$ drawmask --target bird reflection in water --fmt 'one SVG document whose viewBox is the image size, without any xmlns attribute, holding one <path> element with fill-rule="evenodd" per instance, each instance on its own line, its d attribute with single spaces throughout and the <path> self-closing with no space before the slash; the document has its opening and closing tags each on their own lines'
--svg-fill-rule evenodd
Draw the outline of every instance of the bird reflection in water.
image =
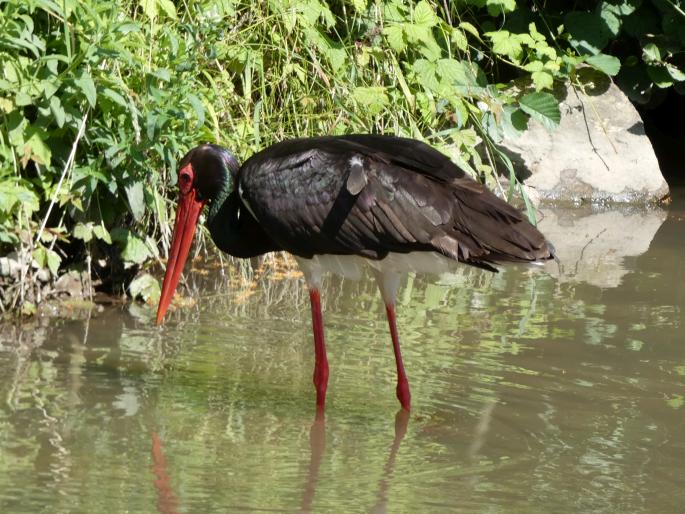
<svg viewBox="0 0 685 514">
<path fill-rule="evenodd" d="M 320 468 L 325 451 L 326 439 L 325 428 L 325 418 L 322 412 L 318 411 L 310 430 L 310 458 L 307 479 L 302 498 L 300 513 L 305 514 L 312 512 L 312 506 L 318 484 Z M 407 431 L 410 414 L 406 409 L 400 409 L 395 416 L 395 425 L 394 436 L 384 468 L 383 474 L 378 486 L 377 501 L 369 512 L 381 514 L 387 512 L 388 492 L 394 473 L 396 459 L 401 443 Z"/>
<path fill-rule="evenodd" d="M 152 448 L 153 470 L 155 476 L 154 485 L 157 495 L 157 509 L 160 514 L 178 514 L 178 507 L 179 501 L 173 490 L 171 479 L 167 470 L 167 463 L 163 452 L 162 441 L 156 432 L 152 432 L 151 436 L 152 440 Z"/>
</svg>

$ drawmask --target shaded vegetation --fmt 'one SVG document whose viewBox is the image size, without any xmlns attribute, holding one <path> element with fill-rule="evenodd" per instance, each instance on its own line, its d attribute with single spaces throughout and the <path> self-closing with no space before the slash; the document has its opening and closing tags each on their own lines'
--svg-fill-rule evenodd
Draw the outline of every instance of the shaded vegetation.
<svg viewBox="0 0 685 514">
<path fill-rule="evenodd" d="M 685 17 L 679 1 L 573 2 L 518 2 L 514 0 L 466 0 L 451 2 L 276 0 L 256 3 L 240 0 L 173 2 L 169 0 L 146 0 L 115 3 L 101 1 L 9 0 L 0 4 L 0 255 L 12 254 L 2 262 L 2 306 L 25 304 L 28 309 L 47 292 L 40 281 L 50 283 L 63 269 L 78 268 L 112 290 L 133 277 L 138 267 L 157 258 L 168 243 L 176 161 L 193 145 L 206 141 L 222 143 L 243 158 L 258 149 L 283 138 L 327 133 L 386 132 L 421 138 L 443 150 L 468 171 L 497 188 L 496 162 L 511 179 L 506 197 L 522 192 L 507 158 L 499 154 L 496 144 L 505 134 L 514 137 L 525 129 L 531 116 L 552 129 L 560 119 L 558 104 L 550 92 L 555 80 L 575 80 L 578 66 L 588 65 L 617 78 L 633 98 L 646 98 L 651 90 L 682 85 Z M 512 87 L 508 80 L 525 76 L 529 81 Z"/>
</svg>

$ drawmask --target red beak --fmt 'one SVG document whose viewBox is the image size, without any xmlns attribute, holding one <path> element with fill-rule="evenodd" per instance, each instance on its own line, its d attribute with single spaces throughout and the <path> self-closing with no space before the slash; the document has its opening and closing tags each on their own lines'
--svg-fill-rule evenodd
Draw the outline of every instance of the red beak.
<svg viewBox="0 0 685 514">
<path fill-rule="evenodd" d="M 195 232 L 199 216 L 205 203 L 204 201 L 197 200 L 195 190 L 192 189 L 186 193 L 181 195 L 178 205 L 171 246 L 157 312 L 156 321 L 158 325 L 162 322 L 165 314 L 170 304 L 184 267 Z"/>
</svg>

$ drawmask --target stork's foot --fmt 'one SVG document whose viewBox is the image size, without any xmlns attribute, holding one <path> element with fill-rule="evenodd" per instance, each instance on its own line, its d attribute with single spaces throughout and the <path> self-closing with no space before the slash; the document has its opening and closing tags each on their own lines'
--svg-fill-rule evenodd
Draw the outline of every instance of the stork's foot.
<svg viewBox="0 0 685 514">
<path fill-rule="evenodd" d="M 405 380 L 399 380 L 396 389 L 396 395 L 403 409 L 408 412 L 411 410 L 411 395 L 408 381 L 405 376 Z"/>
<path fill-rule="evenodd" d="M 327 360 L 321 363 L 317 362 L 314 372 L 313 381 L 316 391 L 316 398 L 317 412 L 323 412 L 325 405 L 326 394 L 329 374 L 329 369 Z"/>
</svg>

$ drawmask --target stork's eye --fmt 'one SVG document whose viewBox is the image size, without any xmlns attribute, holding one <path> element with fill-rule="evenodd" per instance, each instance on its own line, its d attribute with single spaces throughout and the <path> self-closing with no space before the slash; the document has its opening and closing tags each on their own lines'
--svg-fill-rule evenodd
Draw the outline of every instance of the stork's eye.
<svg viewBox="0 0 685 514">
<path fill-rule="evenodd" d="M 178 181 L 180 190 L 183 195 L 189 193 L 192 188 L 193 184 L 193 172 L 191 166 L 187 166 L 179 171 L 179 177 Z"/>
</svg>

